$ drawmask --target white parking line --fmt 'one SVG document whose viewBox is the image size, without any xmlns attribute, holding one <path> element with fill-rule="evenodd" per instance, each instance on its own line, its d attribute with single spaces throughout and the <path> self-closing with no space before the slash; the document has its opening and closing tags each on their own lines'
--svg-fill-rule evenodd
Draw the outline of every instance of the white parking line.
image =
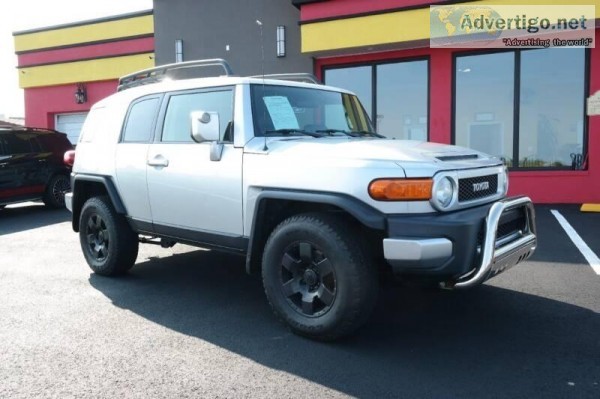
<svg viewBox="0 0 600 399">
<path fill-rule="evenodd" d="M 588 262 L 597 275 L 600 275 L 600 260 L 598 257 L 584 241 L 575 230 L 561 214 L 556 210 L 551 210 L 551 212 L 565 231 L 572 241 L 582 254 Z"/>
</svg>

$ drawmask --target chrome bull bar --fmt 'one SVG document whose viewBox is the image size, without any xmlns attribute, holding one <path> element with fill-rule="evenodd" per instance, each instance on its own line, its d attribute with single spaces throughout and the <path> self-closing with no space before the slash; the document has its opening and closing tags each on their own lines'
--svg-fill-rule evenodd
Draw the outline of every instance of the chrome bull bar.
<svg viewBox="0 0 600 399">
<path fill-rule="evenodd" d="M 485 236 L 482 247 L 481 263 L 474 269 L 459 278 L 453 283 L 444 285 L 450 288 L 469 288 L 480 284 L 497 274 L 529 258 L 535 250 L 537 245 L 535 222 L 535 211 L 530 197 L 518 197 L 495 202 L 488 212 L 485 222 Z M 524 231 L 519 231 L 510 241 L 505 240 L 497 241 L 497 231 L 500 220 L 504 212 L 523 207 L 526 220 Z"/>
</svg>

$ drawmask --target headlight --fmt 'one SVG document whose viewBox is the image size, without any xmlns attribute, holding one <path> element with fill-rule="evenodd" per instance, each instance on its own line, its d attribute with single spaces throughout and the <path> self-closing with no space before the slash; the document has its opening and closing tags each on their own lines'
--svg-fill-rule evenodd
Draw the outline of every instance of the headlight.
<svg viewBox="0 0 600 399">
<path fill-rule="evenodd" d="M 508 192 L 509 184 L 509 179 L 508 170 L 506 166 L 505 165 L 503 177 L 504 177 L 503 192 L 505 196 Z"/>
<path fill-rule="evenodd" d="M 454 185 L 452 181 L 447 177 L 445 177 L 436 182 L 433 192 L 433 197 L 434 201 L 439 207 L 444 208 L 448 207 L 452 201 L 454 192 Z"/>
</svg>

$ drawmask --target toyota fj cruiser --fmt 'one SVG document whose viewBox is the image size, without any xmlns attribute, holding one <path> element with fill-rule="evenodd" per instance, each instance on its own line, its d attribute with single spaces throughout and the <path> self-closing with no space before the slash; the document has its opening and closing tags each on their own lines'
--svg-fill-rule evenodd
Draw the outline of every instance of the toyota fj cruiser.
<svg viewBox="0 0 600 399">
<path fill-rule="evenodd" d="M 421 276 L 450 288 L 471 288 L 530 257 L 536 246 L 534 207 L 528 197 L 506 198 L 509 177 L 501 160 L 469 149 L 425 142 L 386 139 L 376 133 L 357 96 L 345 90 L 307 82 L 307 76 L 291 75 L 235 77 L 225 60 L 204 60 L 156 67 L 121 78 L 118 92 L 94 105 L 83 126 L 72 172 L 72 193 L 66 196 L 67 207 L 73 212 L 72 227 L 79 235 L 84 258 L 95 273 L 112 277 L 126 272 L 135 264 L 139 243 L 155 242 L 167 247 L 179 242 L 245 255 L 247 272 L 261 272 L 266 295 L 276 315 L 298 334 L 329 341 L 350 333 L 366 321 L 376 301 L 379 277 L 385 269 L 398 276 Z M 223 67 L 226 76 L 179 80 L 168 79 L 176 69 L 214 66 Z"/>
</svg>

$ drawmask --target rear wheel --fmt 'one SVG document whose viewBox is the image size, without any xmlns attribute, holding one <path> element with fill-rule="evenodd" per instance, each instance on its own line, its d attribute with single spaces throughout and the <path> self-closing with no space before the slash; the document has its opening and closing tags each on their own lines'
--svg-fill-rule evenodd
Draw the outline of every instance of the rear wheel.
<svg viewBox="0 0 600 399">
<path fill-rule="evenodd" d="M 115 211 L 108 197 L 93 197 L 86 201 L 82 208 L 79 227 L 80 244 L 87 263 L 94 272 L 101 275 L 112 276 L 126 273 L 134 264 L 137 257 L 139 244 L 137 235 L 131 228 L 123 216 Z"/>
<path fill-rule="evenodd" d="M 352 333 L 367 320 L 374 306 L 377 293 L 377 272 L 375 266 L 370 263 L 358 237 L 358 232 L 342 219 L 326 214 L 305 214 L 292 217 L 284 221 L 273 231 L 266 244 L 263 259 L 263 282 L 266 294 L 276 315 L 291 327 L 295 333 L 318 340 L 333 340 Z"/>
<path fill-rule="evenodd" d="M 64 175 L 54 175 L 50 180 L 49 184 L 47 185 L 43 200 L 46 205 L 53 208 L 65 208 L 65 194 L 71 189 L 69 177 Z"/>
</svg>

